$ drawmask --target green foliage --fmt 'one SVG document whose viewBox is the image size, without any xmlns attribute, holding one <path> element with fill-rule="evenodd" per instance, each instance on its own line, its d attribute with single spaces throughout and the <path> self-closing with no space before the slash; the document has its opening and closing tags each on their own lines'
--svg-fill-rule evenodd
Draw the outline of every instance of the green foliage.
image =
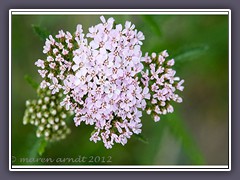
<svg viewBox="0 0 240 180">
<path fill-rule="evenodd" d="M 29 157 L 31 158 L 35 158 L 39 156 L 42 156 L 45 151 L 46 146 L 47 148 L 48 142 L 43 138 L 39 138 L 34 137 L 31 141 L 35 141 L 32 143 L 31 150 L 29 152 Z"/>
<path fill-rule="evenodd" d="M 179 115 L 175 110 L 175 112 L 168 116 L 166 120 L 172 134 L 175 138 L 181 142 L 183 150 L 192 163 L 197 165 L 204 164 L 205 162 L 204 157 L 202 153 L 199 149 L 198 145 L 197 145 L 195 140 L 192 136 L 192 135 L 186 127 L 185 123 L 183 121 L 180 117 L 180 113 Z"/>
<path fill-rule="evenodd" d="M 31 76 L 27 75 L 25 75 L 24 78 L 27 83 L 34 89 L 37 90 L 39 86 L 39 82 L 38 84 L 35 80 L 33 80 Z"/>
<path fill-rule="evenodd" d="M 42 138 L 39 144 L 38 151 L 39 155 L 41 156 L 44 152 L 47 145 L 47 141 L 43 138 Z"/>
<path fill-rule="evenodd" d="M 148 144 L 149 143 L 146 137 L 141 133 L 142 134 L 133 134 L 134 136 L 132 137 L 134 137 L 138 140 L 146 144 Z"/>
<path fill-rule="evenodd" d="M 43 41 L 45 41 L 48 37 L 50 34 L 50 32 L 44 28 L 37 25 L 32 24 L 34 25 L 32 25 L 33 30 L 38 37 Z"/>
<path fill-rule="evenodd" d="M 145 15 L 141 16 L 144 21 L 145 23 L 146 21 L 146 23 L 155 34 L 156 35 L 159 37 L 163 34 L 162 33 L 161 29 L 159 25 L 155 20 L 153 16 L 149 15 Z"/>
<path fill-rule="evenodd" d="M 178 63 L 177 61 L 181 62 L 185 61 L 183 62 L 190 60 L 195 60 L 197 56 L 198 56 L 202 55 L 208 51 L 209 47 L 207 45 L 199 44 L 201 45 L 187 46 L 185 47 L 180 49 L 178 53 L 175 53 L 175 54 L 174 58 L 177 63 Z"/>
</svg>

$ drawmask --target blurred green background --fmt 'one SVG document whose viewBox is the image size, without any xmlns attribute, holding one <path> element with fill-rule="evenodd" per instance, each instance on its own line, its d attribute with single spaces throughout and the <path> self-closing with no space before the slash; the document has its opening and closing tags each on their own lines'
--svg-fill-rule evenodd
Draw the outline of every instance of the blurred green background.
<svg viewBox="0 0 240 180">
<path fill-rule="evenodd" d="M 177 75 L 186 80 L 184 92 L 180 94 L 184 100 L 182 104 L 174 104 L 175 112 L 162 117 L 160 122 L 156 123 L 145 114 L 142 118 L 143 128 L 142 135 L 146 138 L 147 142 L 142 141 L 135 137 L 131 138 L 125 146 L 115 144 L 111 150 L 106 150 L 101 142 L 95 143 L 88 141 L 93 127 L 82 125 L 76 128 L 72 120 L 68 122 L 72 132 L 65 140 L 48 145 L 42 157 L 49 157 L 54 158 L 63 157 L 76 158 L 80 156 L 106 157 L 111 156 L 111 163 L 104 164 L 127 165 L 193 165 L 197 164 L 212 165 L 228 165 L 228 159 L 228 89 L 228 16 L 224 15 L 158 15 L 154 16 L 130 15 L 119 16 L 113 15 L 117 23 L 125 24 L 126 19 L 135 24 L 137 29 L 144 33 L 145 39 L 142 49 L 143 53 L 148 52 L 158 52 L 167 49 L 171 57 L 176 58 L 176 65 Z M 12 156 L 16 157 L 14 164 L 32 164 L 20 162 L 18 158 L 27 157 L 39 157 L 37 150 L 39 142 L 35 136 L 35 127 L 31 125 L 23 125 L 22 120 L 25 108 L 25 100 L 36 98 L 36 93 L 23 78 L 26 73 L 39 83 L 41 81 L 34 63 L 37 59 L 45 57 L 42 51 L 43 43 L 33 31 L 32 25 L 38 25 L 47 29 L 54 35 L 60 30 L 74 32 L 77 24 L 82 24 L 85 35 L 89 27 L 100 22 L 99 16 L 91 15 L 86 16 L 80 15 L 12 15 L 12 91 Z M 64 164 L 75 164 L 66 162 Z"/>
</svg>

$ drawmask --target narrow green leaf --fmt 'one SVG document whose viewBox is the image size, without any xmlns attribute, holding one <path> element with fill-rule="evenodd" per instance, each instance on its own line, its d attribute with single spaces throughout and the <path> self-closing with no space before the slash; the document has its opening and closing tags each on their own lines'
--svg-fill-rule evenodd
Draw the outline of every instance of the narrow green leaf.
<svg viewBox="0 0 240 180">
<path fill-rule="evenodd" d="M 204 157 L 203 155 L 192 136 L 192 135 L 187 129 L 185 126 L 184 122 L 179 118 L 179 114 L 177 114 L 177 112 L 172 113 L 174 114 L 168 115 L 169 117 L 167 120 L 171 132 L 175 137 L 176 139 L 180 140 L 184 151 L 193 164 L 204 164 L 205 162 Z"/>
<path fill-rule="evenodd" d="M 148 144 L 148 140 L 145 138 L 147 137 L 145 137 L 141 134 L 134 134 L 134 138 L 135 137 L 140 141 L 141 141 L 146 144 Z"/>
<path fill-rule="evenodd" d="M 28 84 L 32 86 L 33 89 L 37 90 L 39 86 L 39 84 L 35 81 L 28 75 L 25 75 L 24 78 L 26 81 L 27 83 L 28 81 Z"/>
<path fill-rule="evenodd" d="M 205 53 L 209 48 L 207 45 L 197 45 L 199 46 L 194 46 L 186 47 L 179 51 L 179 53 L 174 57 L 172 57 L 176 60 L 174 61 L 183 61 L 192 60 L 196 59 L 196 57 Z"/>
<path fill-rule="evenodd" d="M 29 152 L 28 150 L 29 154 L 30 159 L 31 158 L 35 158 L 39 156 L 39 155 L 41 156 L 44 152 L 47 145 L 47 141 L 43 138 L 37 138 L 35 134 L 31 134 L 28 139 L 29 145 L 28 143 Z"/>
<path fill-rule="evenodd" d="M 45 151 L 45 149 L 47 145 L 47 141 L 44 139 L 43 138 L 40 142 L 38 150 L 38 153 L 41 157 L 42 155 Z"/>
<path fill-rule="evenodd" d="M 40 141 L 40 139 L 36 137 L 37 136 L 33 133 L 32 133 L 30 134 L 29 135 L 27 141 L 26 139 L 27 143 L 27 147 L 25 148 L 29 149 L 28 152 L 28 157 L 32 158 L 36 158 L 38 155 L 38 149 Z"/>
<path fill-rule="evenodd" d="M 142 18 L 151 29 L 156 35 L 160 37 L 162 34 L 159 24 L 157 23 L 153 17 L 154 16 L 148 15 L 145 15 L 141 16 Z"/>
<path fill-rule="evenodd" d="M 33 31 L 34 31 L 36 35 L 38 35 L 41 40 L 45 41 L 46 39 L 46 37 L 47 39 L 50 34 L 46 29 L 41 27 L 37 25 L 32 24 L 34 25 L 32 25 Z"/>
</svg>

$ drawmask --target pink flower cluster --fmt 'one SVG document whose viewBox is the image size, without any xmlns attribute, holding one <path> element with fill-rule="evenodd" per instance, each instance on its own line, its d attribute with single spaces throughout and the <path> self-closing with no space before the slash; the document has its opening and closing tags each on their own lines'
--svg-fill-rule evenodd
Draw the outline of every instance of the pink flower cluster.
<svg viewBox="0 0 240 180">
<path fill-rule="evenodd" d="M 76 36 L 79 48 L 73 51 L 73 64 L 72 69 L 74 73 L 69 75 L 64 82 L 65 86 L 64 89 L 70 90 L 70 94 L 67 95 L 62 104 L 66 106 L 67 110 L 70 106 L 75 113 L 74 121 L 77 127 L 82 122 L 95 126 L 95 130 L 90 139 L 95 142 L 102 140 L 107 148 L 111 148 L 114 143 L 126 144 L 129 137 L 134 133 L 141 133 L 141 122 L 140 117 L 143 115 L 139 109 L 145 108 L 146 104 L 144 97 L 143 90 L 139 85 L 138 77 L 134 76 L 144 68 L 140 61 L 142 54 L 140 47 L 144 38 L 143 34 L 134 29 L 134 25 L 127 21 L 124 28 L 119 23 L 114 29 L 114 19 L 111 18 L 106 21 L 104 17 L 101 17 L 102 23 L 90 28 L 89 32 L 86 36 L 91 39 L 88 47 L 87 41 L 82 33 L 75 33 L 83 36 Z"/>
<path fill-rule="evenodd" d="M 78 24 L 76 31 L 73 35 L 68 32 L 60 31 L 54 38 L 50 35 L 46 41 L 43 52 L 48 55 L 46 60 L 38 60 L 35 64 L 41 69 L 37 70 L 43 79 L 40 85 L 41 88 L 46 88 L 51 90 L 52 94 L 63 92 L 65 96 L 61 103 L 66 109 L 75 113 L 74 122 L 77 127 L 82 123 L 94 126 L 94 130 L 89 140 L 96 142 L 102 140 L 106 148 L 112 148 L 115 142 L 125 145 L 127 141 L 132 135 L 141 133 L 141 129 L 142 125 L 141 120 L 142 112 L 146 107 L 149 112 L 154 105 L 153 115 L 156 122 L 160 119 L 158 115 L 173 111 L 173 107 L 169 103 L 171 100 L 180 102 L 181 98 L 174 94 L 175 89 L 183 90 L 182 81 L 175 83 L 179 78 L 174 77 L 175 71 L 169 68 L 175 63 L 172 59 L 166 63 L 164 61 L 168 54 L 164 51 L 158 58 L 156 62 L 156 55 L 142 57 L 141 45 L 144 38 L 143 33 L 135 29 L 135 25 L 127 20 L 124 26 L 120 24 L 115 25 L 113 18 L 106 19 L 101 15 L 101 22 L 95 26 L 90 27 L 87 35 L 83 34 L 82 26 Z M 143 73 L 144 64 L 149 65 L 150 69 Z M 137 77 L 142 73 L 141 80 Z"/>
<path fill-rule="evenodd" d="M 176 71 L 171 68 L 175 63 L 174 59 L 168 60 L 165 59 L 169 56 L 166 50 L 158 55 L 156 53 L 152 53 L 151 57 L 146 53 L 145 57 L 142 58 L 148 68 L 145 72 L 142 72 L 141 82 L 143 86 L 149 87 L 151 92 L 151 96 L 147 103 L 149 104 L 147 110 L 147 114 L 152 114 L 155 122 L 160 121 L 160 115 L 164 115 L 168 113 L 173 113 L 174 109 L 170 102 L 174 101 L 181 104 L 182 98 L 174 92 L 177 90 L 183 91 L 184 87 L 181 85 L 185 82 L 178 77 L 175 77 Z"/>
</svg>

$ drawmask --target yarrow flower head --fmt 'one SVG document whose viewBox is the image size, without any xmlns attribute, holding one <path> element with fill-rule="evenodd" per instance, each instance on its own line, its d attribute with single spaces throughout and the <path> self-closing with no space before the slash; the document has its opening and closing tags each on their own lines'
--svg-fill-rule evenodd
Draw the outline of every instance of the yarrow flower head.
<svg viewBox="0 0 240 180">
<path fill-rule="evenodd" d="M 171 68 L 175 63 L 174 59 L 167 60 L 165 59 L 169 56 L 166 50 L 161 53 L 157 55 L 156 53 L 152 53 L 150 57 L 147 52 L 145 56 L 146 57 L 142 57 L 142 61 L 143 61 L 147 68 L 146 70 L 141 72 L 142 76 L 141 81 L 142 85 L 147 87 L 151 90 L 151 95 L 147 101 L 148 106 L 147 107 L 147 114 L 153 115 L 155 121 L 160 121 L 160 115 L 164 115 L 168 113 L 172 113 L 174 110 L 173 106 L 170 103 L 174 101 L 178 103 L 182 103 L 182 98 L 175 92 L 178 90 L 183 91 L 184 87 L 182 85 L 184 82 L 184 80 L 180 80 L 180 78 L 175 76 L 176 71 Z"/>
<path fill-rule="evenodd" d="M 49 92 L 54 97 L 58 94 L 64 94 L 58 104 L 66 109 L 62 111 L 69 111 L 74 113 L 74 122 L 77 127 L 82 123 L 94 126 L 94 130 L 91 135 L 90 140 L 94 142 L 103 141 L 106 148 L 111 148 L 116 143 L 124 145 L 132 135 L 141 133 L 142 121 L 141 122 L 142 111 L 146 109 L 148 114 L 153 115 L 155 121 L 159 121 L 161 114 L 173 112 L 173 107 L 171 101 L 181 102 L 183 100 L 174 92 L 177 90 L 183 90 L 183 80 L 175 76 L 176 71 L 170 68 L 174 65 L 174 60 L 164 60 L 168 57 L 167 50 L 158 55 L 154 53 L 149 57 L 147 53 L 143 58 L 141 47 L 145 38 L 142 32 L 135 29 L 135 25 L 128 21 L 124 25 L 116 24 L 113 18 L 106 19 L 102 16 L 100 16 L 101 23 L 89 28 L 88 32 L 85 36 L 82 29 L 82 25 L 77 25 L 75 33 L 65 32 L 62 30 L 54 37 L 50 35 L 43 48 L 43 52 L 47 55 L 47 59 L 38 59 L 34 64 L 39 68 L 38 72 L 43 79 L 39 86 L 43 92 Z"/>
<path fill-rule="evenodd" d="M 127 140 L 133 133 L 137 134 L 141 132 L 141 111 L 144 107 L 145 101 L 142 95 L 142 89 L 139 85 L 138 79 L 135 75 L 140 72 L 143 68 L 141 61 L 142 54 L 140 41 L 144 39 L 144 35 L 139 38 L 137 30 L 129 26 L 129 22 L 126 22 L 124 29 L 121 24 L 114 26 L 114 18 L 106 20 L 101 16 L 102 23 L 90 28 L 87 36 L 91 40 L 88 47 L 86 43 L 88 39 L 84 39 L 84 34 L 79 33 L 79 36 L 75 38 L 78 42 L 84 42 L 79 44 L 79 48 L 73 51 L 73 67 L 72 65 L 73 74 L 68 75 L 66 79 L 68 83 L 66 83 L 65 89 L 70 88 L 70 92 L 63 101 L 67 109 L 71 107 L 75 114 L 74 121 L 77 127 L 82 123 L 94 125 L 96 129 L 89 140 L 96 142 L 102 140 L 107 148 L 111 148 L 114 143 L 126 144 Z"/>
</svg>

